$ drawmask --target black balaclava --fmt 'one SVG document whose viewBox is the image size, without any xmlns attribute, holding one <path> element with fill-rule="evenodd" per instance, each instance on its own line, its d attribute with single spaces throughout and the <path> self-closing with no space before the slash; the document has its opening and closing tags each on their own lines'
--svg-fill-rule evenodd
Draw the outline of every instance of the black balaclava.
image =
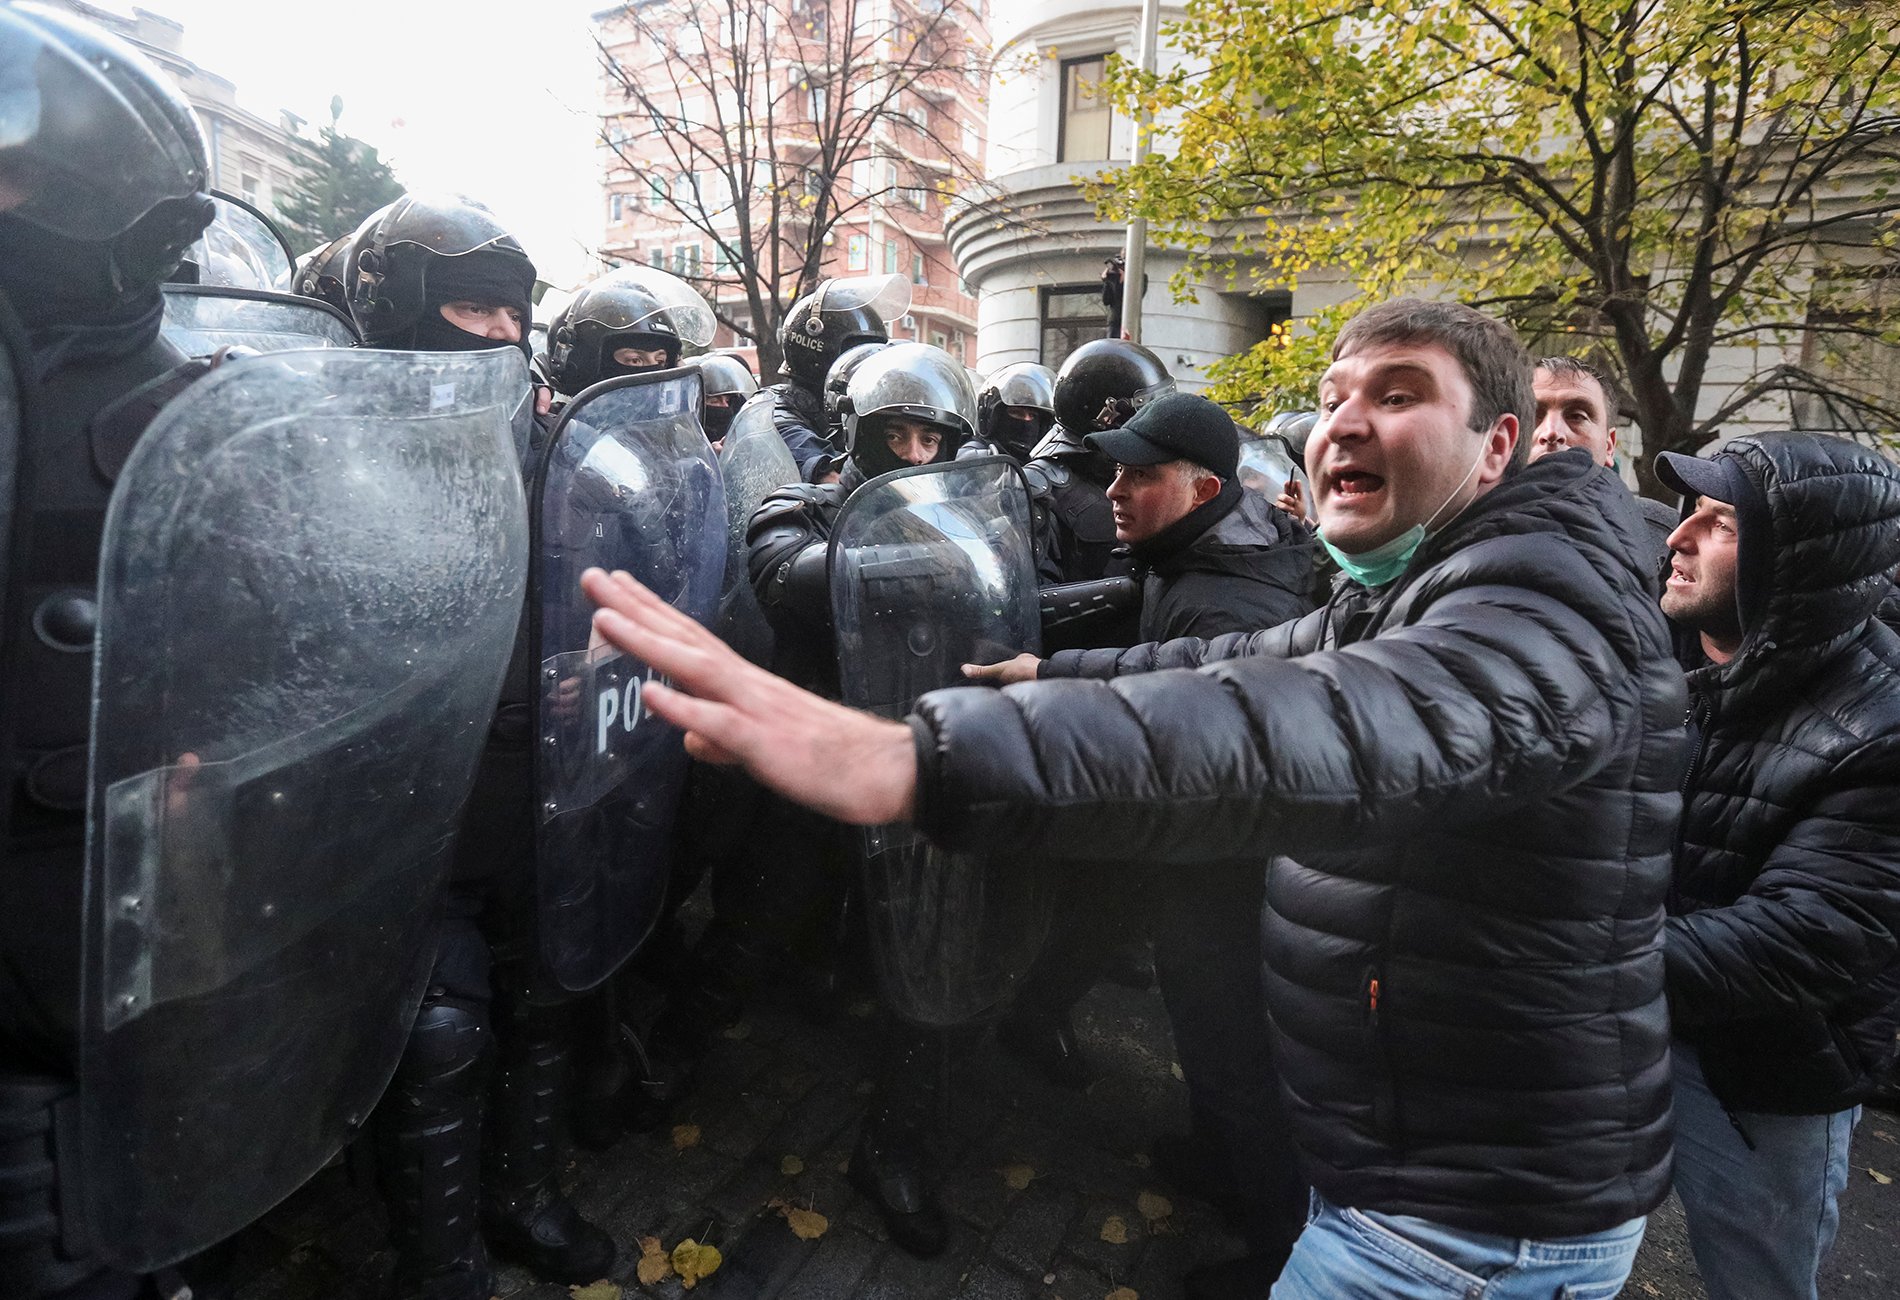
<svg viewBox="0 0 1900 1300">
<path fill-rule="evenodd" d="M 724 438 L 729 430 L 739 408 L 735 395 L 727 394 L 728 404 L 723 406 L 706 403 L 703 408 L 702 426 L 708 441 L 717 441 Z"/>
<path fill-rule="evenodd" d="M 158 334 L 164 314 L 160 283 L 176 266 L 185 246 L 216 212 L 208 196 L 165 201 L 113 241 L 82 241 L 48 231 L 29 222 L 0 215 L 0 286 L 27 328 L 37 378 L 43 381 L 64 365 L 126 357 L 149 345 Z"/>
<path fill-rule="evenodd" d="M 597 381 L 673 368 L 678 364 L 680 341 L 675 335 L 636 331 L 606 335 L 601 345 Z M 628 366 L 615 361 L 613 354 L 618 349 L 627 347 L 649 350 L 665 350 L 668 359 L 658 364 L 639 366 Z"/>
<path fill-rule="evenodd" d="M 902 469 L 912 468 L 911 464 L 895 455 L 891 450 L 886 439 L 887 424 L 894 419 L 909 419 L 935 430 L 941 435 L 938 450 L 930 465 L 953 460 L 961 441 L 951 429 L 941 424 L 914 416 L 880 416 L 874 415 L 861 420 L 876 420 L 876 425 L 868 429 L 861 422 L 850 456 L 867 478 L 873 478 Z"/>
<path fill-rule="evenodd" d="M 429 254 L 424 276 L 424 306 L 414 330 L 414 349 L 425 351 L 465 351 L 486 350 L 511 345 L 461 329 L 443 316 L 440 309 L 447 304 L 466 301 L 493 307 L 513 307 L 520 313 L 520 340 L 516 345 L 532 360 L 531 328 L 535 268 L 525 254 L 489 246 L 460 256 L 446 257 Z"/>
</svg>

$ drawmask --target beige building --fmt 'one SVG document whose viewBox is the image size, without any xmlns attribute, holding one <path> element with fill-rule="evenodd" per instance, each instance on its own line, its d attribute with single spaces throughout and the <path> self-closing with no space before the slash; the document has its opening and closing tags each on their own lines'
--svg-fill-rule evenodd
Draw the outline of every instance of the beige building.
<svg viewBox="0 0 1900 1300">
<path fill-rule="evenodd" d="M 946 12 L 941 0 L 857 0 L 855 37 L 935 26 L 947 54 L 892 98 L 877 87 L 878 70 L 892 66 L 890 37 L 877 46 L 878 57 L 847 77 L 824 68 L 826 24 L 844 23 L 853 11 L 839 0 L 758 0 L 749 11 L 767 30 L 746 38 L 755 54 L 769 41 L 773 65 L 767 79 L 762 58 L 746 109 L 769 135 L 773 156 L 752 158 L 754 192 L 764 185 L 798 186 L 800 170 L 812 167 L 821 147 L 814 121 L 834 108 L 831 93 L 850 95 L 848 112 L 881 112 L 828 177 L 841 215 L 831 230 L 822 270 L 827 277 L 901 273 L 912 281 L 912 310 L 890 326 L 893 338 L 936 345 L 971 365 L 976 355 L 976 301 L 960 279 L 946 239 L 947 182 L 977 174 L 987 131 L 988 45 L 981 0 L 969 0 Z M 721 21 L 681 0 L 642 0 L 594 14 L 602 46 L 624 76 L 635 80 L 652 106 L 630 101 L 620 78 L 603 70 L 600 112 L 604 231 L 599 252 L 607 266 L 642 263 L 679 273 L 716 302 L 725 321 L 753 329 L 747 298 L 731 279 L 733 261 L 721 244 L 735 237 L 739 223 L 716 123 L 731 124 L 741 109 L 727 60 L 717 58 Z M 757 357 L 747 338 L 722 323 L 713 346 Z M 682 131 L 691 132 L 707 156 L 681 164 Z M 704 214 L 710 233 L 682 215 L 682 209 Z M 789 297 L 794 269 L 779 291 Z M 772 126 L 762 126 L 769 98 Z M 784 219 L 796 223 L 795 202 Z"/>
<path fill-rule="evenodd" d="M 61 7 L 125 39 L 173 79 L 197 113 L 205 134 L 211 172 L 211 187 L 239 197 L 274 217 L 276 197 L 292 188 L 301 169 L 292 144 L 304 121 L 285 110 L 274 123 L 237 105 L 235 84 L 197 65 L 184 55 L 185 29 L 181 23 L 142 8 L 134 8 L 127 14 L 78 0 L 54 0 Z"/>
</svg>

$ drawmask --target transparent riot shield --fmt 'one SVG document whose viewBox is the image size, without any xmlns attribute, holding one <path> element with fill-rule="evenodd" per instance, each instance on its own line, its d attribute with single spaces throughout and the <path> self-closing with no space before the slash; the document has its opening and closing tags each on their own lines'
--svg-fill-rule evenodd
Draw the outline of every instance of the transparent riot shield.
<svg viewBox="0 0 1900 1300">
<path fill-rule="evenodd" d="M 232 195 L 214 190 L 215 218 L 187 251 L 186 258 L 198 268 L 198 284 L 219 287 L 288 291 L 292 282 L 294 257 L 275 224 L 248 203 Z"/>
<path fill-rule="evenodd" d="M 1304 498 L 1310 505 L 1312 497 L 1303 467 L 1283 438 L 1273 434 L 1260 435 L 1243 428 L 1239 445 L 1238 480 L 1245 489 L 1256 492 L 1271 506 L 1290 482 L 1297 483 L 1305 494 Z"/>
<path fill-rule="evenodd" d="M 642 690 L 654 671 L 593 634 L 593 605 L 580 588 L 580 575 L 589 567 L 626 571 L 702 624 L 714 618 L 726 562 L 726 507 L 719 469 L 699 422 L 700 379 L 696 371 L 669 370 L 615 379 L 589 389 L 568 406 L 554 434 L 536 493 L 535 636 L 540 672 L 536 847 L 541 954 L 555 981 L 573 992 L 596 987 L 639 947 L 660 915 L 670 870 L 673 835 L 688 766 L 681 733 L 643 708 Z"/>
<path fill-rule="evenodd" d="M 1041 647 L 1027 489 L 1019 469 L 1004 457 L 986 457 L 894 472 L 865 484 L 846 502 L 832 532 L 828 562 L 843 700 L 890 718 L 901 718 L 925 691 L 963 683 L 962 663 L 994 663 Z M 864 831 L 864 883 L 874 958 L 883 992 L 895 1010 L 919 1025 L 944 1026 L 967 1021 L 999 1007 L 1030 965 L 1047 931 L 1051 897 L 1040 875 L 1025 860 L 944 853 L 907 826 L 882 826 Z"/>
<path fill-rule="evenodd" d="M 342 314 L 319 300 L 284 293 L 175 284 L 164 286 L 164 314 L 162 330 L 166 337 L 188 355 L 203 356 L 229 345 L 240 345 L 262 352 L 356 346 L 359 341 L 354 325 Z"/>
<path fill-rule="evenodd" d="M 725 488 L 727 511 L 727 560 L 720 606 L 713 627 L 724 641 L 753 663 L 769 665 L 774 647 L 774 634 L 761 609 L 748 576 L 746 534 L 749 522 L 767 494 L 780 486 L 801 481 L 797 466 L 772 419 L 773 403 L 767 398 L 749 401 L 734 418 L 719 457 Z"/>
<path fill-rule="evenodd" d="M 89 801 L 80 1099 L 86 1213 L 106 1256 L 133 1272 L 164 1265 L 227 1237 L 297 1188 L 359 1131 L 395 1069 L 434 957 L 434 928 L 450 850 L 511 653 L 528 574 L 528 515 L 506 420 L 528 378 L 517 350 L 428 355 L 331 348 L 238 359 L 199 381 L 158 414 L 118 476 L 103 530 Z"/>
</svg>

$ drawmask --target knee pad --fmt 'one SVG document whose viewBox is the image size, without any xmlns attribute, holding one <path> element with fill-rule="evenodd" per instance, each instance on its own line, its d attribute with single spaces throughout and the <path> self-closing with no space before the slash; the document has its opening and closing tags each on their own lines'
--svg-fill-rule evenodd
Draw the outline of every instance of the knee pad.
<svg viewBox="0 0 1900 1300">
<path fill-rule="evenodd" d="M 492 1037 L 485 1004 L 455 999 L 427 1000 L 420 1010 L 398 1070 L 398 1079 L 410 1086 L 442 1085 L 479 1065 L 485 1055 Z"/>
</svg>

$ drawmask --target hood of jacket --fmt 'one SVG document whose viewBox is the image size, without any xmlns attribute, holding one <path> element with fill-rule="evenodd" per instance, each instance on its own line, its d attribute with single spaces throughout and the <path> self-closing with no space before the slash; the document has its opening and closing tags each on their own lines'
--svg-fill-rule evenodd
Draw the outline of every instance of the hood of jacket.
<svg viewBox="0 0 1900 1300">
<path fill-rule="evenodd" d="M 1747 707 L 1752 700 L 1779 697 L 1855 640 L 1892 590 L 1892 574 L 1900 559 L 1900 469 L 1872 449 L 1832 435 L 1786 431 L 1731 439 L 1720 454 L 1733 457 L 1758 500 L 1738 504 L 1737 514 L 1754 525 L 1741 528 L 1737 560 L 1738 604 L 1745 620 L 1742 647 L 1725 665 L 1707 664 L 1692 633 L 1683 637 L 1685 664 L 1703 663 L 1689 674 L 1692 689 L 1717 695 L 1724 711 Z"/>
</svg>

